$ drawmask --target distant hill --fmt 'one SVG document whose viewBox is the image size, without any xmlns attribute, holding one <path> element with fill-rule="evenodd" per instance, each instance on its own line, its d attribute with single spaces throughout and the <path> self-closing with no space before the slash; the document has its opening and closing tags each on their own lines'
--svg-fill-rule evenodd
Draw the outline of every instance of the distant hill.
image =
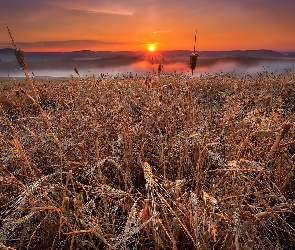
<svg viewBox="0 0 295 250">
<path fill-rule="evenodd" d="M 260 50 L 242 50 L 220 51 L 202 51 L 198 52 L 199 56 L 199 58 L 225 58 L 242 57 L 249 58 L 247 57 L 258 58 L 295 58 L 295 52 L 283 52 L 285 53 L 262 49 Z M 163 52 L 164 55 L 171 56 L 182 57 L 186 57 L 192 53 L 191 51 L 183 50 L 178 50 L 174 51 L 167 51 Z"/>
<path fill-rule="evenodd" d="M 111 58 L 122 57 L 133 57 L 139 54 L 138 52 L 126 51 L 120 51 L 116 52 L 108 51 L 101 51 L 81 50 L 83 51 L 63 52 L 24 52 L 24 56 L 26 61 L 59 61 L 82 60 L 91 60 Z M 14 49 L 8 48 L 0 49 L 0 61 L 5 61 L 7 62 L 15 60 Z"/>
<path fill-rule="evenodd" d="M 25 59 L 28 61 L 66 61 L 89 60 L 97 60 L 102 59 L 113 58 L 138 57 L 140 60 L 140 52 L 124 51 L 118 51 L 114 52 L 110 51 L 99 51 L 81 50 L 83 51 L 63 52 L 24 52 Z M 221 51 L 199 51 L 199 58 L 226 58 L 241 57 L 250 58 L 248 57 L 257 58 L 295 58 L 295 52 L 285 52 L 285 53 L 261 49 L 263 50 L 243 50 Z M 158 52 L 165 58 L 170 58 L 176 60 L 182 58 L 186 58 L 193 52 L 186 50 L 175 50 L 171 51 L 166 51 Z M 6 62 L 15 60 L 14 49 L 8 48 L 0 49 L 0 61 Z"/>
<path fill-rule="evenodd" d="M 271 57 L 273 58 L 280 57 L 284 57 L 284 53 L 283 55 L 282 53 L 270 50 L 233 50 L 231 51 L 201 51 L 200 53 L 200 57 L 246 57 L 263 58 L 267 58 Z"/>
</svg>

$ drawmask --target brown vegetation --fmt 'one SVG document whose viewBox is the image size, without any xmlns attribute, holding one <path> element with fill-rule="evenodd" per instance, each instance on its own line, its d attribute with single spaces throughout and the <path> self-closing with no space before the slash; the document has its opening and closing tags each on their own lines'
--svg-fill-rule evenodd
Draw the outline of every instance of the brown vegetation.
<svg viewBox="0 0 295 250">
<path fill-rule="evenodd" d="M 141 77 L 104 77 L 71 78 L 54 82 L 32 80 L 33 88 L 10 80 L 9 85 L 1 83 L 0 114 L 0 246 L 4 249 L 210 249 L 280 249 L 295 246 L 295 219 L 294 210 L 295 190 L 295 143 L 294 118 L 295 76 L 291 71 L 281 75 L 268 74 L 264 72 L 257 76 L 246 75 L 241 77 L 222 73 L 193 78 L 185 75 L 157 75 Z"/>
</svg>

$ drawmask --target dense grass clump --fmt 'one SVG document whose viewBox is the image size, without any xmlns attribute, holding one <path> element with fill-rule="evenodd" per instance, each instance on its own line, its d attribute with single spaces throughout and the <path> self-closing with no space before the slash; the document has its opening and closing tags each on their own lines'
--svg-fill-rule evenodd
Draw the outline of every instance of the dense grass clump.
<svg viewBox="0 0 295 250">
<path fill-rule="evenodd" d="M 19 80 L 2 79 L 0 102 L 0 246 L 5 249 L 211 249 L 290 249 L 295 246 L 295 190 L 295 133 L 294 129 L 295 95 L 295 76 L 291 71 L 281 75 L 268 74 L 264 72 L 257 76 L 228 74 L 221 73 L 193 78 L 183 75 L 154 75 L 142 77 L 91 77 L 54 80 L 32 80 L 33 86 Z"/>
</svg>

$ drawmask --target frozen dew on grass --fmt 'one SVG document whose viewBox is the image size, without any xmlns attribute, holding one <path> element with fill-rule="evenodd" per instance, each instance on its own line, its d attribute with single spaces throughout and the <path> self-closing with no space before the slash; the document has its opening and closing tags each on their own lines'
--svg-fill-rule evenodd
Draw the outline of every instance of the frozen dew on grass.
<svg viewBox="0 0 295 250">
<path fill-rule="evenodd" d="M 12 87 L 5 90 L 5 99 L 0 99 L 1 108 L 0 123 L 0 170 L 1 218 L 0 237 L 1 247 L 37 249 L 96 249 L 100 248 L 119 249 L 219 249 L 254 248 L 274 249 L 294 246 L 295 233 L 294 228 L 294 116 L 291 110 L 291 95 L 295 96 L 294 75 L 290 72 L 275 78 L 265 74 L 255 77 L 218 74 L 192 78 L 186 75 L 164 74 L 159 75 L 114 77 L 105 76 L 101 77 L 90 76 L 53 81 L 44 88 L 44 81 L 35 78 L 33 83 L 36 92 L 55 102 L 54 108 L 43 108 L 43 114 L 30 97 L 35 98 L 32 88 L 25 85 L 22 92 L 18 84 L 10 83 Z M 44 117 L 49 122 L 50 130 L 44 128 Z"/>
</svg>

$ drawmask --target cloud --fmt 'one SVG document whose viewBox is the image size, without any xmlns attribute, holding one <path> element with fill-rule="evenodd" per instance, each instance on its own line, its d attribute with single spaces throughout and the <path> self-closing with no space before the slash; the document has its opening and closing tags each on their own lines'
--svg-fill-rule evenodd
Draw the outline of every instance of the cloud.
<svg viewBox="0 0 295 250">
<path fill-rule="evenodd" d="M 130 16 L 134 14 L 134 12 L 126 10 L 117 10 L 99 9 L 94 9 L 80 8 L 76 8 L 72 7 L 74 8 L 69 8 L 69 10 L 77 11 L 86 13 L 101 14 L 117 15 Z"/>
<path fill-rule="evenodd" d="M 48 47 L 46 48 L 53 47 L 58 47 L 77 46 L 85 46 L 85 47 L 101 45 L 112 45 L 123 44 L 123 42 L 106 41 L 92 40 L 67 40 L 63 41 L 42 41 L 31 43 L 18 43 L 20 47 Z"/>
<path fill-rule="evenodd" d="M 81 2 L 76 0 L 72 1 L 66 1 L 68 0 L 64 1 L 53 1 L 52 0 L 51 5 L 56 7 L 59 8 L 71 11 L 75 11 L 79 12 L 84 13 L 103 14 L 116 15 L 130 16 L 134 14 L 135 10 L 130 4 L 128 5 L 125 3 L 113 1 L 111 4 L 110 1 L 85 1 Z"/>
<path fill-rule="evenodd" d="M 103 48 L 103 49 L 110 48 L 114 46 L 127 45 L 134 45 L 143 44 L 143 43 L 131 41 L 132 42 L 112 41 L 90 40 L 67 40 L 63 41 L 51 41 L 27 42 L 17 42 L 17 47 L 18 47 L 25 51 L 35 50 L 38 51 L 48 51 L 46 50 L 54 51 L 55 49 L 64 51 L 81 50 L 99 50 Z M 4 42 L 0 43 L 0 48 L 2 47 L 3 48 L 12 47 L 11 42 L 3 43 Z"/>
<path fill-rule="evenodd" d="M 159 31 L 155 31 L 151 32 L 152 34 L 163 33 L 171 32 L 171 30 L 157 30 Z"/>
</svg>

